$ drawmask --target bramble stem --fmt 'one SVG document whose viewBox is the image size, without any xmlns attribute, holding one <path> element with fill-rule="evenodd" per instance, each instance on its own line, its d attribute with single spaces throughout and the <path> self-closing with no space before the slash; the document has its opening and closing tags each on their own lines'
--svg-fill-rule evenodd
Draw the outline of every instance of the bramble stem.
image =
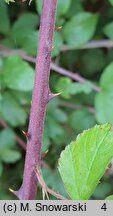
<svg viewBox="0 0 113 216">
<path fill-rule="evenodd" d="M 46 105 L 49 100 L 49 78 L 50 64 L 51 58 L 52 42 L 54 27 L 54 21 L 55 17 L 56 5 L 57 0 L 43 0 L 42 7 L 42 12 L 40 25 L 40 29 L 38 47 L 38 54 L 36 60 L 35 80 L 34 85 L 32 97 L 32 102 L 30 116 L 28 131 L 27 136 L 27 146 L 24 171 L 22 187 L 17 191 L 15 193 L 19 199 L 27 200 L 31 200 L 35 199 L 37 190 L 37 179 L 35 171 L 36 166 L 40 167 L 41 161 L 41 151 L 42 139 L 44 120 Z"/>
</svg>

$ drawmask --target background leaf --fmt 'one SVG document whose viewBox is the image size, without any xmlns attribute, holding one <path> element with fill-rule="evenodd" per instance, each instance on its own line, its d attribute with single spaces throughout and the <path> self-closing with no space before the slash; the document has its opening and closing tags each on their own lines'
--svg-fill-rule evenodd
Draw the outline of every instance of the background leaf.
<svg viewBox="0 0 113 216">
<path fill-rule="evenodd" d="M 32 68 L 29 64 L 20 58 L 19 56 L 13 56 L 15 55 L 8 57 L 5 63 L 3 77 L 5 84 L 11 89 L 13 89 L 23 91 L 28 91 L 32 90 L 33 86 L 34 76 L 34 72 Z"/>
<path fill-rule="evenodd" d="M 103 30 L 106 36 L 113 40 L 113 22 L 112 22 L 108 24 L 104 27 L 104 29 Z"/>
<path fill-rule="evenodd" d="M 15 144 L 16 139 L 15 141 L 16 138 L 14 133 L 13 130 L 9 129 L 11 128 L 5 128 L 7 129 L 3 129 L 0 133 L 0 139 L 1 143 L 0 147 L 1 151 L 4 147 L 5 148 L 7 149 L 9 147 L 13 147 Z"/>
<path fill-rule="evenodd" d="M 58 107 L 59 105 L 57 98 L 54 98 L 47 106 L 46 116 L 44 129 L 43 138 L 43 143 L 42 150 L 44 151 L 49 150 L 47 149 L 51 147 L 50 146 L 54 141 L 56 146 L 61 144 L 66 136 L 64 136 L 64 129 L 61 124 L 61 123 L 64 124 L 67 120 L 67 114 L 59 109 Z"/>
<path fill-rule="evenodd" d="M 15 44 L 21 46 L 24 44 L 25 39 L 27 39 L 28 38 L 31 33 L 32 35 L 32 31 L 36 29 L 36 27 L 38 24 L 38 18 L 36 14 L 34 13 L 25 13 L 20 16 L 18 18 L 15 22 L 11 30 L 11 31 L 10 35 Z"/>
<path fill-rule="evenodd" d="M 1 177 L 3 170 L 3 166 L 1 162 L 0 163 L 0 177 Z"/>
<path fill-rule="evenodd" d="M 92 90 L 91 83 L 86 81 L 87 82 L 82 83 L 72 82 L 70 78 L 65 77 L 61 77 L 63 78 L 60 78 L 56 84 L 55 88 L 57 92 L 61 92 L 61 97 L 68 98 L 71 96 L 69 95 L 74 95 L 79 93 L 83 93 L 82 92 L 86 94 L 89 94 Z"/>
<path fill-rule="evenodd" d="M 2 161 L 6 163 L 14 163 L 20 159 L 21 157 L 21 155 L 18 151 L 14 150 L 8 150 L 4 151 L 4 153 L 1 157 Z"/>
<path fill-rule="evenodd" d="M 11 125 L 15 127 L 16 126 L 25 124 L 27 116 L 27 114 L 25 110 L 20 106 L 13 96 L 13 94 L 12 96 L 9 92 L 5 92 L 7 93 L 4 93 L 2 98 L 1 101 L 0 112 L 0 116 L 7 121 L 5 122 L 7 122 Z"/>
<path fill-rule="evenodd" d="M 112 189 L 111 185 L 107 182 L 101 182 L 103 183 L 100 182 L 96 188 L 93 194 L 93 198 L 94 196 L 96 198 L 97 196 L 99 200 L 106 197 L 110 192 Z"/>
<path fill-rule="evenodd" d="M 101 92 L 96 95 L 95 100 L 96 117 L 97 121 L 100 123 L 104 123 L 108 122 L 112 124 L 113 124 L 113 111 L 112 113 L 113 106 L 113 102 L 112 104 L 113 98 L 113 87 L 112 89 L 113 81 L 113 62 L 111 62 L 104 70 L 100 78 L 100 85 L 102 90 L 101 91 Z"/>
<path fill-rule="evenodd" d="M 109 196 L 105 199 L 108 200 L 113 200 L 113 195 Z"/>
<path fill-rule="evenodd" d="M 103 89 L 108 91 L 112 91 L 113 87 L 113 62 L 111 62 L 104 70 L 101 76 L 100 81 L 100 85 L 102 88 Z"/>
<path fill-rule="evenodd" d="M 67 196 L 67 194 L 65 190 L 64 186 L 61 180 L 61 178 L 57 169 L 55 172 L 53 170 L 47 169 L 46 170 L 43 166 L 42 170 L 42 174 L 46 183 L 50 188 L 55 188 L 53 189 L 59 193 L 64 194 L 62 195 Z M 54 198 L 55 200 L 55 197 Z"/>
<path fill-rule="evenodd" d="M 57 32 L 54 32 L 53 45 L 54 46 L 52 52 L 52 57 L 53 57 L 57 56 L 60 52 L 61 47 L 63 44 L 63 40 L 61 34 Z"/>
<path fill-rule="evenodd" d="M 95 98 L 95 104 L 96 114 L 96 118 L 98 122 L 103 123 L 109 122 L 109 123 L 113 124 L 113 111 L 112 113 L 113 107 L 113 92 L 101 91 L 103 92 L 98 93 Z"/>
<path fill-rule="evenodd" d="M 71 1 L 72 0 L 61 0 L 63 1 L 58 0 L 57 7 L 57 15 L 58 17 L 66 14 L 69 8 Z"/>
<path fill-rule="evenodd" d="M 98 20 L 98 16 L 97 14 L 93 14 L 86 12 L 82 12 L 73 17 L 72 18 L 69 22 L 66 23 L 63 29 L 64 40 L 72 47 L 77 48 L 83 45 L 89 40 L 91 39 L 94 34 L 96 27 L 97 22 Z"/>
<path fill-rule="evenodd" d="M 92 49 L 86 50 L 83 54 L 82 58 L 82 62 L 81 66 L 82 65 L 81 69 L 83 76 L 85 75 L 89 77 L 92 77 L 94 75 L 96 76 L 99 72 L 99 71 L 103 69 L 106 64 L 106 59 L 104 54 L 102 50 L 97 48 L 98 49 Z"/>
<path fill-rule="evenodd" d="M 7 34 L 9 32 L 10 28 L 10 22 L 7 11 L 7 7 L 6 3 L 2 0 L 0 2 L 0 33 L 5 34 Z"/>
<path fill-rule="evenodd" d="M 15 2 L 15 0 L 5 0 L 5 2 L 9 4 L 11 2 Z"/>
<path fill-rule="evenodd" d="M 21 158 L 21 156 L 20 152 L 17 151 L 12 148 L 15 146 L 16 142 L 16 137 L 14 133 L 10 128 L 5 128 L 7 129 L 3 129 L 0 133 L 0 143 L 1 141 L 0 146 L 0 169 L 2 173 L 2 169 L 3 169 L 1 161 L 7 163 L 13 163 L 17 161 Z"/>
<path fill-rule="evenodd" d="M 76 110 L 72 112 L 71 113 L 69 117 L 69 125 L 74 129 L 80 132 L 84 130 L 85 129 L 89 129 L 87 128 L 91 127 L 95 125 L 95 119 L 93 114 L 89 113 L 90 112 L 86 109 L 84 108 L 80 108 L 82 109 Z M 79 120 L 82 119 L 82 121 Z"/>
<path fill-rule="evenodd" d="M 109 0 L 109 1 L 111 4 L 112 6 L 113 4 L 113 0 Z"/>
</svg>

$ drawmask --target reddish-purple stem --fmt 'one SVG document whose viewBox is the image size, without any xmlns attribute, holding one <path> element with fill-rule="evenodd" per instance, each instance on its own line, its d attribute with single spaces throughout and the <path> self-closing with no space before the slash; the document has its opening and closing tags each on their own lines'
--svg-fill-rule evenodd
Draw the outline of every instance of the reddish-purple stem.
<svg viewBox="0 0 113 216">
<path fill-rule="evenodd" d="M 35 80 L 32 97 L 32 102 L 30 116 L 27 139 L 27 147 L 25 163 L 23 179 L 23 182 L 21 188 L 17 191 L 15 193 L 19 199 L 27 200 L 31 200 L 35 199 L 37 190 L 37 179 L 36 175 L 35 170 L 37 166 L 39 167 L 41 163 L 41 149 L 42 139 L 44 120 L 46 105 L 50 98 L 49 97 L 50 92 L 49 89 L 49 78 L 50 64 L 51 58 L 52 42 L 54 27 L 54 21 L 56 8 L 56 4 L 57 0 L 43 0 L 42 7 L 42 12 L 40 24 L 40 30 L 38 46 L 38 54 L 36 60 Z"/>
</svg>

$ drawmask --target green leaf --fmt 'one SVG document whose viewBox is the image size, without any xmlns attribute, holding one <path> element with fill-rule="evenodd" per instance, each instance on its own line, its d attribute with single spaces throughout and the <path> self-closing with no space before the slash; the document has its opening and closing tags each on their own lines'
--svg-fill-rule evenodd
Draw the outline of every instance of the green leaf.
<svg viewBox="0 0 113 216">
<path fill-rule="evenodd" d="M 46 116 L 44 128 L 43 137 L 43 143 L 42 150 L 45 151 L 49 148 L 50 144 L 54 142 L 55 145 L 59 145 L 64 141 L 61 141 L 65 139 L 66 135 L 64 135 L 64 129 L 60 123 L 66 123 L 67 119 L 67 116 L 65 112 L 58 108 L 59 104 L 58 102 L 58 98 L 54 98 L 54 99 L 50 101 L 51 102 L 47 104 Z"/>
<path fill-rule="evenodd" d="M 27 29 L 31 29 L 31 30 L 35 29 L 38 24 L 38 20 L 37 15 L 38 14 L 32 13 L 26 12 L 28 13 L 23 13 L 15 22 L 12 29 L 12 34 L 16 34 L 17 36 L 17 32 L 16 31 L 20 32 L 21 34 L 23 29 L 24 31 L 25 27 Z"/>
<path fill-rule="evenodd" d="M 53 116 L 55 120 L 59 122 L 64 123 L 67 121 L 67 117 L 66 113 L 62 110 L 58 108 L 56 108 L 53 113 Z"/>
<path fill-rule="evenodd" d="M 16 143 L 16 138 L 14 132 L 9 128 L 5 128 L 7 129 L 3 129 L 0 133 L 0 161 L 6 162 L 7 163 L 11 163 L 15 162 L 20 159 L 21 155 L 20 153 L 15 150 L 12 149 Z M 0 164 L 1 165 L 1 162 Z M 1 166 L 0 167 L 1 169 Z"/>
<path fill-rule="evenodd" d="M 112 22 L 108 24 L 104 27 L 104 29 L 103 30 L 105 35 L 111 39 L 113 40 L 113 22 Z"/>
<path fill-rule="evenodd" d="M 0 177 L 1 177 L 3 170 L 3 166 L 1 162 L 0 163 Z"/>
<path fill-rule="evenodd" d="M 113 0 L 109 0 L 109 1 L 111 4 L 112 6 L 113 4 Z"/>
<path fill-rule="evenodd" d="M 6 60 L 3 72 L 4 72 L 3 76 L 5 84 L 11 89 L 23 91 L 31 91 L 33 87 L 34 76 L 34 72 L 32 68 L 28 63 L 23 60 L 18 56 L 13 56 L 15 55 L 8 57 Z"/>
<path fill-rule="evenodd" d="M 49 116 L 47 119 L 46 117 L 45 126 L 46 130 L 48 130 L 48 135 L 49 139 L 50 139 L 54 140 L 56 144 L 59 144 L 60 142 L 60 138 L 61 140 L 64 135 L 64 131 L 63 127 L 59 124 L 51 117 L 51 119 Z"/>
<path fill-rule="evenodd" d="M 56 87 L 56 91 L 61 92 L 61 96 L 65 98 L 69 98 L 70 95 L 79 94 L 77 93 L 82 93 L 82 92 L 86 94 L 88 94 L 92 91 L 92 87 L 91 83 L 87 81 L 81 84 L 82 83 L 76 83 L 71 81 L 71 79 L 66 77 L 61 77 L 63 78 L 60 78 L 56 84 L 55 89 Z"/>
<path fill-rule="evenodd" d="M 3 64 L 4 66 L 3 60 L 4 59 L 0 58 L 0 87 L 1 89 L 5 87 L 3 79 Z"/>
<path fill-rule="evenodd" d="M 104 70 L 101 76 L 100 81 L 100 85 L 102 89 L 102 91 L 100 93 L 96 94 L 95 101 L 96 117 L 97 121 L 100 123 L 104 123 L 108 122 L 112 124 L 113 124 L 113 111 L 112 113 L 113 107 L 113 87 L 112 89 L 113 81 L 113 62 L 111 62 Z"/>
<path fill-rule="evenodd" d="M 14 146 L 16 142 L 16 138 L 14 133 L 13 130 L 9 129 L 11 128 L 5 128 L 7 129 L 3 129 L 0 133 L 0 151 L 1 153 L 2 149 L 6 149 L 10 148 Z"/>
<path fill-rule="evenodd" d="M 11 37 L 15 43 L 17 47 L 18 44 L 18 46 L 22 46 L 26 40 L 27 39 L 28 41 L 31 34 L 32 36 L 32 32 L 36 29 L 36 27 L 38 24 L 38 18 L 36 14 L 34 13 L 25 13 L 21 15 L 14 24 L 11 31 Z"/>
<path fill-rule="evenodd" d="M 107 197 L 106 198 L 105 200 L 113 200 L 113 195 L 111 195 Z"/>
<path fill-rule="evenodd" d="M 41 14 L 42 6 L 42 1 L 40 0 L 35 0 L 36 5 L 36 9 L 39 14 Z"/>
<path fill-rule="evenodd" d="M 96 118 L 99 123 L 104 123 L 108 122 L 112 124 L 113 124 L 113 91 L 111 92 L 107 91 L 103 91 L 97 94 L 96 93 L 95 102 L 96 115 L 95 113 Z"/>
<path fill-rule="evenodd" d="M 5 0 L 5 2 L 9 4 L 11 2 L 13 2 L 14 4 L 15 0 Z"/>
<path fill-rule="evenodd" d="M 27 54 L 31 55 L 36 56 L 37 50 L 38 40 L 39 32 L 37 31 L 32 31 L 31 33 L 24 37 L 23 38 L 20 44 L 23 49 L 27 52 Z"/>
<path fill-rule="evenodd" d="M 14 163 L 20 159 L 21 157 L 21 156 L 20 152 L 19 152 L 15 150 L 11 150 L 7 149 L 8 150 L 5 150 L 3 154 L 1 156 L 2 161 L 6 163 Z"/>
<path fill-rule="evenodd" d="M 81 2 L 79 1 L 81 0 L 78 0 L 74 1 L 76 0 L 71 0 L 71 4 L 69 8 L 68 13 L 67 12 L 66 17 L 70 18 L 76 14 L 82 12 L 83 11 L 83 7 Z"/>
<path fill-rule="evenodd" d="M 42 148 L 40 149 L 44 152 L 46 152 L 48 149 L 51 143 L 50 142 L 49 133 L 48 135 L 49 131 L 47 126 L 44 126 L 43 137 L 42 144 Z"/>
<path fill-rule="evenodd" d="M 69 93 L 73 95 L 74 94 L 82 93 L 82 92 L 86 94 L 89 94 L 92 90 L 92 86 L 90 82 L 88 81 L 83 82 L 85 83 L 74 83 L 74 82 L 70 84 L 67 90 L 68 92 Z"/>
<path fill-rule="evenodd" d="M 57 92 L 61 92 L 61 96 L 67 98 L 69 98 L 69 93 L 67 91 L 67 87 L 72 83 L 70 78 L 65 77 L 61 77 L 63 78 L 60 78 L 57 82 L 55 86 L 55 88 Z"/>
<path fill-rule="evenodd" d="M 88 12 L 82 12 L 73 17 L 72 18 L 69 22 L 66 23 L 63 29 L 63 33 L 65 41 L 72 47 L 74 48 L 78 48 L 83 45 L 89 40 L 93 37 L 96 27 L 98 19 L 98 15 L 97 14 L 93 14 Z"/>
<path fill-rule="evenodd" d="M 99 183 L 95 190 L 93 194 L 93 197 L 101 199 L 105 198 L 107 195 L 108 194 L 109 194 L 112 189 L 111 184 L 110 184 L 106 182 L 101 182 L 103 183 Z"/>
<path fill-rule="evenodd" d="M 55 16 L 59 16 L 57 17 L 65 15 L 67 12 L 70 6 L 71 2 L 71 0 L 61 0 L 63 1 L 59 0 L 57 2 L 57 15 Z"/>
<path fill-rule="evenodd" d="M 4 119 L 11 125 L 13 126 L 24 125 L 26 121 L 27 115 L 26 111 L 18 104 L 17 100 L 15 100 L 15 98 L 9 93 L 7 92 L 3 94 L 3 98 L 1 99 L 0 110 L 0 114 L 3 118 Z"/>
<path fill-rule="evenodd" d="M 98 48 L 96 49 L 90 49 L 85 51 L 82 57 L 82 61 L 80 65 L 81 65 L 80 69 L 82 72 L 82 73 L 84 76 L 85 78 L 85 75 L 92 78 L 93 73 L 94 74 L 98 74 L 96 73 L 103 69 L 106 64 L 106 57 L 102 49 L 98 49 Z"/>
<path fill-rule="evenodd" d="M 69 123 L 72 128 L 81 132 L 82 131 L 85 129 L 87 129 L 95 125 L 95 119 L 93 114 L 89 113 L 90 112 L 86 109 L 82 108 L 81 109 L 73 111 L 69 117 Z M 81 122 L 80 120 L 81 118 Z"/>
<path fill-rule="evenodd" d="M 0 58 L 0 74 L 2 72 L 3 66 L 3 60 L 4 59 Z"/>
<path fill-rule="evenodd" d="M 10 24 L 8 15 L 7 6 L 3 0 L 0 0 L 0 33 L 7 34 L 8 33 L 10 28 Z"/>
<path fill-rule="evenodd" d="M 57 123 L 54 119 L 47 117 L 45 121 L 45 123 L 43 135 L 43 140 L 42 151 L 44 151 L 48 150 L 49 147 L 51 143 L 53 143 L 54 140 L 55 144 L 55 145 L 60 144 L 62 143 L 62 139 L 63 139 L 65 135 L 64 134 L 64 130 L 61 125 Z"/>
<path fill-rule="evenodd" d="M 59 161 L 59 170 L 66 189 L 72 200 L 85 200 L 89 199 L 98 183 L 104 172 L 106 167 L 113 156 L 113 133 L 111 130 L 111 126 L 110 124 L 106 124 L 104 125 L 97 125 L 93 128 L 89 129 L 85 131 L 77 137 L 76 141 L 74 141 L 69 145 L 66 148 L 61 154 Z"/>
<path fill-rule="evenodd" d="M 61 47 L 63 44 L 63 40 L 61 34 L 57 32 L 54 32 L 54 34 L 53 43 L 54 47 L 52 51 L 52 57 L 54 57 L 58 55 L 60 53 Z"/>
<path fill-rule="evenodd" d="M 103 89 L 108 91 L 112 91 L 113 89 L 113 60 L 104 70 L 101 76 L 100 81 L 100 85 L 102 88 Z"/>
<path fill-rule="evenodd" d="M 29 106 L 31 103 L 32 93 L 30 92 L 24 92 L 26 91 L 22 92 L 24 91 L 18 91 L 15 90 L 11 91 L 14 97 L 18 102 L 21 106 Z"/>
</svg>

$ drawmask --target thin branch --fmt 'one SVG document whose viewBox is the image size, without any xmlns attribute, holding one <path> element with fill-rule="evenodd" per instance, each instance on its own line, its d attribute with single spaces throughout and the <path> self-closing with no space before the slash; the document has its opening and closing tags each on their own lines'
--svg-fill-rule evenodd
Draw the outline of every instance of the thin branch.
<svg viewBox="0 0 113 216">
<path fill-rule="evenodd" d="M 79 104 L 75 104 L 68 102 L 60 100 L 60 105 L 63 106 L 67 107 L 68 108 L 77 109 L 84 108 L 88 109 L 89 112 L 93 114 L 95 114 L 95 111 L 94 107 L 87 106 L 83 106 Z"/>
<path fill-rule="evenodd" d="M 26 145 L 24 141 L 16 134 L 16 140 L 19 145 L 25 150 L 26 150 Z M 2 119 L 0 119 L 0 125 L 5 128 L 9 127 L 8 126 L 4 120 Z"/>
<path fill-rule="evenodd" d="M 49 99 L 49 93 L 50 93 L 48 81 L 49 81 L 49 76 L 50 66 L 51 56 L 52 42 L 54 27 L 54 21 L 56 8 L 56 4 L 57 0 L 43 0 L 42 7 L 42 12 L 40 26 L 39 36 L 38 51 L 38 55 L 36 59 L 35 79 L 32 97 L 31 111 L 30 114 L 29 125 L 27 135 L 27 147 L 25 163 L 23 179 L 23 182 L 21 188 L 17 191 L 15 193 L 19 199 L 27 200 L 31 200 L 35 199 L 37 190 L 37 181 L 36 174 L 34 170 L 36 166 L 40 167 L 41 163 L 41 152 L 42 138 L 44 121 L 46 106 Z"/>
<path fill-rule="evenodd" d="M 72 79 L 81 83 L 83 83 L 87 81 L 88 81 L 88 80 L 82 77 L 77 73 L 74 73 L 59 66 L 55 65 L 56 64 L 51 63 L 51 69 L 58 72 L 59 73 L 66 76 L 70 77 Z M 92 84 L 92 89 L 96 91 L 96 92 L 100 92 L 101 88 L 100 90 L 100 87 L 93 83 Z"/>
<path fill-rule="evenodd" d="M 65 44 L 61 47 L 61 51 L 75 50 L 78 49 L 88 49 L 103 48 L 109 48 L 107 49 L 113 48 L 113 40 L 105 39 L 101 40 L 93 40 L 84 45 L 84 46 L 76 48 L 74 47 L 70 47 L 69 45 L 65 45 Z M 17 52 L 13 51 L 12 50 L 12 55 L 14 52 L 14 54 Z M 2 47 L 3 48 L 2 44 L 1 46 L 0 44 L 0 49 Z M 20 50 L 21 49 L 17 50 L 20 51 Z"/>
<path fill-rule="evenodd" d="M 27 151 L 26 150 L 26 145 L 24 141 L 16 134 L 15 133 L 17 143 L 23 148 L 23 150 Z M 0 124 L 3 128 L 7 128 L 8 126 L 6 122 L 2 119 L 0 119 Z M 45 166 L 44 167 L 51 170 L 48 164 L 43 160 L 41 162 L 41 166 Z M 41 153 L 41 158 L 43 159 L 46 155 L 48 151 L 44 152 Z"/>
<path fill-rule="evenodd" d="M 51 65 L 50 65 L 52 70 L 60 74 L 68 77 L 78 82 L 83 83 L 86 81 L 88 81 L 88 80 L 84 78 L 77 73 L 74 73 L 61 67 L 56 65 L 57 64 L 51 63 Z M 21 56 L 24 60 L 34 63 L 36 62 L 36 59 L 33 57 L 27 55 L 24 51 L 20 50 L 11 50 L 7 48 L 3 48 L 1 45 L 0 48 L 1 48 L 3 52 L 2 51 L 2 56 L 5 56 L 13 54 L 17 54 Z M 99 92 L 101 90 L 99 86 L 93 83 L 92 84 L 92 89 L 96 91 L 97 92 Z"/>
<path fill-rule="evenodd" d="M 66 199 L 68 198 L 64 197 L 58 193 L 48 187 L 45 182 L 41 174 L 40 173 L 39 169 L 36 169 L 36 175 L 39 182 L 42 187 L 43 194 L 47 194 L 47 192 L 52 195 L 58 199 L 63 200 L 68 200 Z"/>
<path fill-rule="evenodd" d="M 21 136 L 19 136 L 16 134 L 15 133 L 17 143 L 23 148 L 23 150 L 27 151 L 26 150 L 26 145 L 24 141 L 19 137 Z M 9 127 L 8 126 L 6 122 L 2 119 L 0 119 L 0 125 L 5 128 Z M 47 153 L 48 152 L 42 152 L 41 154 L 41 158 L 43 159 L 45 157 Z M 46 162 L 45 162 L 42 160 L 41 163 L 43 165 L 47 167 L 48 169 L 49 167 Z"/>
<path fill-rule="evenodd" d="M 24 141 L 17 135 L 16 134 L 16 138 L 17 144 L 18 142 L 20 146 L 26 151 L 26 145 Z"/>
<path fill-rule="evenodd" d="M 82 47 L 74 48 L 67 45 L 63 45 L 61 48 L 61 50 L 62 52 L 71 50 L 80 49 L 88 49 L 103 48 L 108 48 L 108 49 L 113 47 L 113 41 L 112 40 L 104 39 L 106 40 L 102 39 L 104 40 L 94 40 L 89 42 L 83 46 Z"/>
</svg>

